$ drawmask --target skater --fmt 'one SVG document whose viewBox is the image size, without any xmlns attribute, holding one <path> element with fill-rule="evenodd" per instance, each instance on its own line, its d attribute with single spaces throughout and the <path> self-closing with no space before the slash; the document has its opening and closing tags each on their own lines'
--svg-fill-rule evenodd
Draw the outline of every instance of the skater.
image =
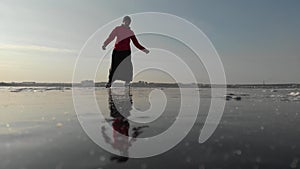
<svg viewBox="0 0 300 169">
<path fill-rule="evenodd" d="M 146 48 L 139 44 L 139 43 L 133 32 L 130 28 L 129 26 L 131 22 L 131 18 L 129 16 L 125 16 L 123 19 L 123 23 L 119 26 L 115 27 L 103 44 L 102 49 L 105 50 L 107 45 L 117 37 L 115 44 L 114 49 L 112 53 L 111 66 L 109 71 L 109 75 L 107 85 L 106 83 L 106 88 L 110 88 L 112 83 L 116 80 L 120 80 L 125 81 L 125 86 L 129 86 L 131 81 L 132 81 L 133 69 L 131 58 L 130 39 L 136 47 L 147 54 L 150 52 Z"/>
</svg>

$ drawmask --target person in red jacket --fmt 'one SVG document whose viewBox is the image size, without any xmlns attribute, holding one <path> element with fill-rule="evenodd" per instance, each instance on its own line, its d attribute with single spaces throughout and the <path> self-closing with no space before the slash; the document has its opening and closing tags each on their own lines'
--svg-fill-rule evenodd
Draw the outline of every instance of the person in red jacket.
<svg viewBox="0 0 300 169">
<path fill-rule="evenodd" d="M 135 36 L 134 32 L 131 30 L 129 26 L 131 22 L 131 18 L 128 16 L 123 17 L 123 21 L 122 25 L 115 27 L 103 44 L 102 49 L 105 50 L 107 45 L 116 38 L 116 40 L 112 54 L 111 65 L 109 72 L 109 79 L 107 85 L 106 83 L 106 88 L 110 88 L 112 83 L 116 80 L 121 80 L 125 81 L 125 86 L 129 86 L 130 82 L 132 80 L 133 68 L 131 60 L 131 56 L 130 41 L 132 41 L 135 46 L 139 49 L 147 54 L 149 53 L 149 50 L 148 50 L 140 44 Z"/>
</svg>

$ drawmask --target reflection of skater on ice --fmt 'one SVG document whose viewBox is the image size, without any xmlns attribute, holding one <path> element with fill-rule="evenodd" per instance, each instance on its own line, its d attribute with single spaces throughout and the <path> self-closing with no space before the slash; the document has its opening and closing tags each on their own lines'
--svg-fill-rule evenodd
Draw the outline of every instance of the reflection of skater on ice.
<svg viewBox="0 0 300 169">
<path fill-rule="evenodd" d="M 102 134 L 106 142 L 112 145 L 113 148 L 120 151 L 121 156 L 115 156 L 115 155 L 111 157 L 111 160 L 115 160 L 118 162 L 124 162 L 128 160 L 128 150 L 130 147 L 132 142 L 134 142 L 137 137 L 143 132 L 142 129 L 149 126 L 144 126 L 136 127 L 132 128 L 131 136 L 129 133 L 130 131 L 130 124 L 127 118 L 129 115 L 130 117 L 130 112 L 132 109 L 132 96 L 130 93 L 130 89 L 126 88 L 124 93 L 115 93 L 111 90 L 119 90 L 117 89 L 109 89 L 109 97 L 108 104 L 109 102 L 110 115 L 113 119 L 112 120 L 113 136 L 113 140 L 112 141 L 106 132 L 106 128 L 102 126 Z M 128 136 L 126 137 L 123 136 Z"/>
</svg>

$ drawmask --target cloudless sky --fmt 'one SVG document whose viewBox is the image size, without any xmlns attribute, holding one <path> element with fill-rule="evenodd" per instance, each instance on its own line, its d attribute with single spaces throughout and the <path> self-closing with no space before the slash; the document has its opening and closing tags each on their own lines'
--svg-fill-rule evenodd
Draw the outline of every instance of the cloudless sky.
<svg viewBox="0 0 300 169">
<path fill-rule="evenodd" d="M 92 0 L 88 1 L 70 0 L 0 0 L 0 80 L 5 82 L 18 81 L 63 82 L 71 82 L 75 60 L 80 49 L 91 34 L 100 27 L 114 19 L 137 12 L 163 12 L 173 14 L 188 20 L 200 28 L 213 43 L 223 62 L 228 83 L 263 83 L 284 83 L 295 82 L 300 83 L 300 1 L 296 0 L 230 0 L 226 1 L 220 0 L 189 0 L 185 1 L 177 0 L 148 0 L 129 0 L 125 1 L 111 0 Z M 106 37 L 99 39 L 99 46 L 104 41 Z M 101 80 L 107 80 L 104 75 Z"/>
</svg>

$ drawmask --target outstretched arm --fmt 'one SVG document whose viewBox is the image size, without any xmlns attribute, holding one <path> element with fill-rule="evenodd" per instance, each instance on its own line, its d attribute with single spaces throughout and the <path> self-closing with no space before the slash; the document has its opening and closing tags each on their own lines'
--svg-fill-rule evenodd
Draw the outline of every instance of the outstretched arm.
<svg viewBox="0 0 300 169">
<path fill-rule="evenodd" d="M 148 50 L 140 44 L 139 43 L 136 37 L 134 36 L 136 35 L 134 35 L 130 37 L 132 41 L 137 48 L 141 50 L 147 54 L 149 53 L 149 50 Z"/>
<path fill-rule="evenodd" d="M 115 27 L 114 29 L 110 34 L 106 40 L 105 40 L 103 44 L 102 49 L 105 50 L 107 45 L 112 41 L 113 41 L 116 36 L 116 32 L 117 34 L 116 29 Z"/>
</svg>

